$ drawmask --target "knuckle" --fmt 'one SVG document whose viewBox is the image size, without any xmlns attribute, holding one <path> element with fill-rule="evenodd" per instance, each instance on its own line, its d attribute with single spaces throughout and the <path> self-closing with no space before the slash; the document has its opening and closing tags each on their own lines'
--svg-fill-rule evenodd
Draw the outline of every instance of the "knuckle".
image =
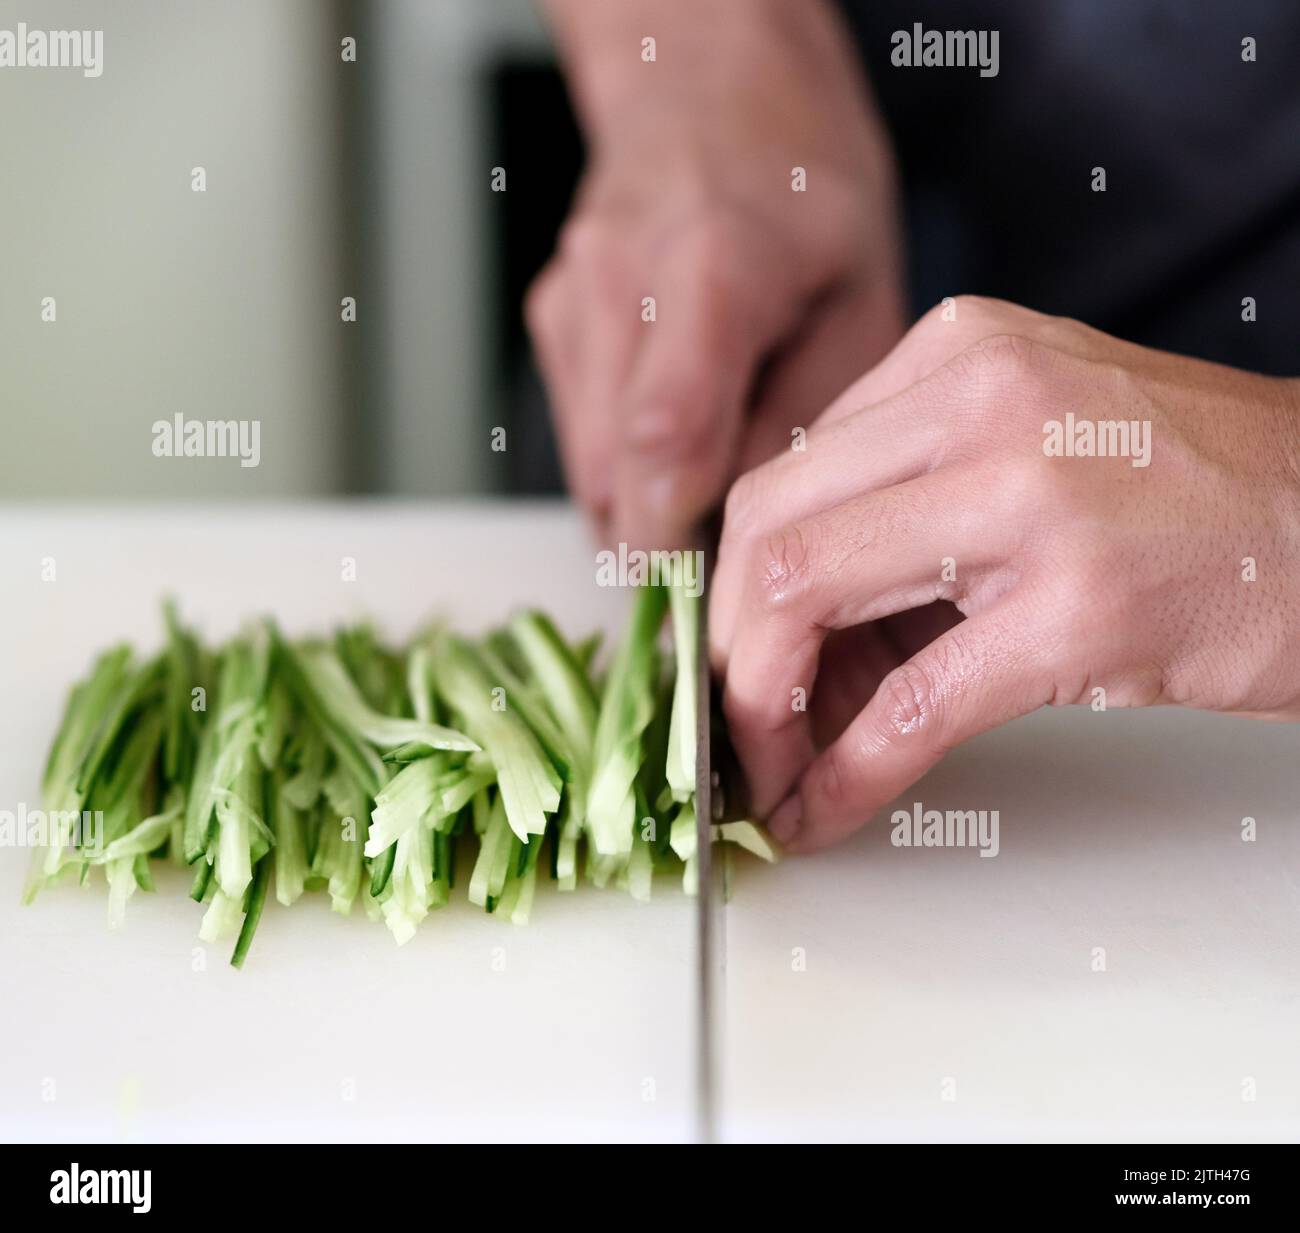
<svg viewBox="0 0 1300 1233">
<path fill-rule="evenodd" d="M 933 329 L 943 328 L 950 329 L 955 325 L 967 336 L 980 336 L 997 332 L 1004 327 L 1009 318 L 1008 310 L 1011 306 L 1002 301 L 974 294 L 963 293 L 945 299 L 930 309 L 922 319 L 922 323 Z"/>
<path fill-rule="evenodd" d="M 953 298 L 953 314 L 957 320 L 973 324 L 984 322 L 993 322 L 1002 302 L 980 295 L 963 293 Z"/>
<path fill-rule="evenodd" d="M 1049 320 L 1044 314 L 1010 301 L 982 295 L 965 294 L 958 297 L 958 316 L 965 315 L 968 322 L 983 326 L 983 333 L 990 335 L 1005 333 L 1035 333 L 1040 323 Z"/>
<path fill-rule="evenodd" d="M 696 212 L 684 222 L 681 235 L 681 247 L 701 264 L 707 271 L 728 273 L 735 269 L 740 257 L 738 238 L 738 223 L 727 211 L 717 208 L 707 208 Z"/>
<path fill-rule="evenodd" d="M 945 326 L 951 327 L 951 323 L 944 318 L 948 302 L 942 301 L 928 308 L 911 326 L 905 336 L 905 341 L 922 341 L 933 338 Z"/>
<path fill-rule="evenodd" d="M 559 253 L 565 258 L 584 265 L 597 265 L 610 258 L 619 246 L 617 234 L 608 223 L 598 218 L 583 214 L 572 218 L 565 223 L 560 232 L 557 248 Z"/>
<path fill-rule="evenodd" d="M 712 456 L 711 443 L 716 439 L 709 417 L 701 411 L 701 400 L 680 386 L 670 385 L 636 398 L 628 410 L 625 440 L 626 447 L 635 454 L 656 458 L 666 462 L 701 462 Z"/>
<path fill-rule="evenodd" d="M 783 528 L 767 536 L 759 556 L 758 595 L 764 609 L 774 613 L 786 610 L 807 596 L 815 570 L 815 556 L 812 538 L 805 526 L 796 523 Z"/>
<path fill-rule="evenodd" d="M 1049 398 L 1042 345 L 1022 334 L 1002 332 L 985 336 L 969 346 L 955 358 L 949 375 L 959 383 L 963 393 L 962 404 L 965 417 L 978 429 L 999 432 L 1009 424 L 1015 424 L 1037 412 Z"/>
<path fill-rule="evenodd" d="M 751 369 L 756 362 L 755 349 L 780 325 L 792 292 L 791 260 L 774 237 L 735 210 L 722 206 L 696 212 L 675 228 L 668 258 L 684 275 L 681 285 L 689 288 L 688 297 L 696 305 L 697 352 L 708 359 L 708 371 L 714 375 L 739 368 Z"/>
<path fill-rule="evenodd" d="M 882 681 L 879 688 L 881 725 L 890 738 L 909 736 L 935 725 L 938 713 L 938 694 L 929 671 L 916 661 L 908 661 L 893 670 Z"/>
<path fill-rule="evenodd" d="M 1082 322 L 1069 317 L 1044 315 L 1039 318 L 1035 330 L 1035 337 L 1043 343 L 1057 350 L 1078 356 L 1087 356 L 1093 349 L 1099 333 Z"/>
<path fill-rule="evenodd" d="M 1141 375 L 1129 365 L 1111 360 L 1088 358 L 1076 361 L 1076 370 L 1081 380 L 1086 380 L 1095 389 L 1103 393 L 1111 405 L 1130 408 L 1126 418 L 1156 420 L 1160 418 L 1160 407 L 1151 397 L 1148 385 Z"/>
<path fill-rule="evenodd" d="M 723 693 L 722 711 L 738 748 L 751 751 L 790 726 L 794 717 L 788 705 L 780 698 L 767 691 L 743 700 L 729 689 Z"/>
<path fill-rule="evenodd" d="M 622 304 L 627 296 L 630 283 L 634 282 L 629 273 L 629 251 L 627 234 L 604 219 L 583 216 L 566 223 L 561 233 L 558 249 L 560 256 L 583 294 L 592 298 L 601 306 L 612 309 Z"/>
<path fill-rule="evenodd" d="M 553 260 L 546 265 L 529 286 L 525 294 L 523 309 L 525 322 L 530 333 L 537 338 L 549 336 L 554 326 L 556 311 L 562 291 L 560 270 Z"/>
<path fill-rule="evenodd" d="M 1037 512 L 1044 510 L 1050 501 L 1057 498 L 1060 484 L 1059 469 L 1051 468 L 1041 449 L 1041 433 L 1032 439 L 1032 451 L 1018 452 L 1000 460 L 998 474 L 999 491 L 1007 503 L 1006 508 L 1014 512 L 1022 521 L 1022 532 L 1037 525 Z"/>
<path fill-rule="evenodd" d="M 742 281 L 756 254 L 748 251 L 739 222 L 721 210 L 709 210 L 700 213 L 684 224 L 677 247 L 680 260 L 691 268 L 705 294 L 720 311 L 713 315 L 712 322 L 718 328 L 726 324 L 726 315 L 736 307 L 730 298 Z"/>
<path fill-rule="evenodd" d="M 968 361 L 976 370 L 996 380 L 1017 380 L 1035 370 L 1037 359 L 1037 348 L 1031 339 L 1024 334 L 1007 331 L 998 331 L 984 336 L 967 348 L 964 354 Z"/>
</svg>

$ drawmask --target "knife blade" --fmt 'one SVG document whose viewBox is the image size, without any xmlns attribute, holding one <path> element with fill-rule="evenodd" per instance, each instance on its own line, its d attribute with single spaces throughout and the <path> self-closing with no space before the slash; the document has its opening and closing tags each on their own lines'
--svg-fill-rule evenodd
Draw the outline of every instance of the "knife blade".
<svg viewBox="0 0 1300 1233">
<path fill-rule="evenodd" d="M 698 1138 L 704 1142 L 716 1142 L 719 1118 L 718 1044 L 720 1039 L 724 966 L 723 896 L 720 884 L 723 862 L 714 860 L 712 837 L 716 778 L 711 757 L 711 681 L 707 630 L 708 608 L 707 572 L 701 568 L 703 587 L 698 621 L 696 723 L 696 766 L 695 801 L 697 840 L 696 951 L 697 973 L 697 1086 Z M 706 568 L 712 565 L 711 558 L 706 560 Z"/>
</svg>

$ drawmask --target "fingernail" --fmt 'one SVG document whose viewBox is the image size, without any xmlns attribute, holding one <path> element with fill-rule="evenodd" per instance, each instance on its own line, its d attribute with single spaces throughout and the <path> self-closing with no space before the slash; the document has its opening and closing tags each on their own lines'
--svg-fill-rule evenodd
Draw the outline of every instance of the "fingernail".
<svg viewBox="0 0 1300 1233">
<path fill-rule="evenodd" d="M 801 802 L 797 793 L 786 799 L 771 816 L 767 824 L 769 832 L 780 842 L 784 844 L 791 842 L 798 833 L 801 825 Z"/>
</svg>

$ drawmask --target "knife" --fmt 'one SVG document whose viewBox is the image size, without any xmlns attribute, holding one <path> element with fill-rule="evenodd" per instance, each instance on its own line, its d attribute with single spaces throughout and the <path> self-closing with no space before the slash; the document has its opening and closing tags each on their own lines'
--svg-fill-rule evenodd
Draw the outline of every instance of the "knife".
<svg viewBox="0 0 1300 1233">
<path fill-rule="evenodd" d="M 697 971 L 697 1050 L 696 1065 L 698 1140 L 708 1143 L 716 1142 L 719 1116 L 718 1046 L 721 1028 L 724 964 L 722 861 L 713 859 L 712 830 L 717 779 L 711 758 L 711 679 L 707 630 L 708 606 L 707 570 L 712 566 L 712 553 L 706 555 L 698 624 L 696 722 L 696 763 L 695 802 L 697 837 L 696 953 Z"/>
</svg>

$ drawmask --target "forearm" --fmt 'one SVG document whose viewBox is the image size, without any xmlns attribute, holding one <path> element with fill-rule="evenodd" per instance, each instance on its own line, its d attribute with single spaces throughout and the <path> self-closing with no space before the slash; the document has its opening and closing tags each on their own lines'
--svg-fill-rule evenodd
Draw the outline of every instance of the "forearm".
<svg viewBox="0 0 1300 1233">
<path fill-rule="evenodd" d="M 774 127 L 789 128 L 793 112 L 816 111 L 817 122 L 802 127 L 831 141 L 842 111 L 866 112 L 866 97 L 847 33 L 829 0 L 645 0 L 544 0 L 579 117 L 588 138 L 597 143 L 612 130 L 626 131 L 651 104 L 658 120 L 665 105 L 675 105 L 697 125 L 709 119 L 725 129 L 749 128 L 770 117 Z M 654 39 L 654 61 L 643 60 L 645 39 Z"/>
</svg>

